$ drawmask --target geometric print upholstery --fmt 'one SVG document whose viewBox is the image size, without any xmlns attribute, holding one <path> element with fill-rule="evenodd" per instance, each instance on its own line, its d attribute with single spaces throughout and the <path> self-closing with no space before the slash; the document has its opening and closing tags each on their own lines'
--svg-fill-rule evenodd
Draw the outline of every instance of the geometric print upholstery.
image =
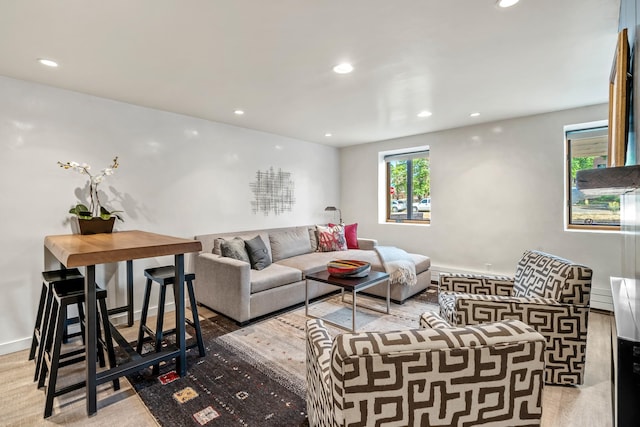
<svg viewBox="0 0 640 427">
<path fill-rule="evenodd" d="M 327 331 L 319 321 L 308 321 L 306 328 L 306 365 L 307 393 L 306 397 L 308 418 L 310 426 L 332 426 L 333 422 L 332 407 L 333 407 L 331 394 L 329 388 L 324 385 L 329 383 L 332 340 Z"/>
<path fill-rule="evenodd" d="M 475 425 L 508 426 L 531 426 L 540 425 L 542 410 L 541 404 L 544 370 L 544 338 L 531 327 L 516 320 L 458 328 L 448 326 L 441 318 L 437 328 L 418 329 L 390 332 L 345 333 L 330 339 L 320 319 L 307 320 L 307 408 L 310 426 L 471 426 Z M 327 375 L 326 354 L 330 344 L 330 373 Z M 331 395 L 331 401 L 327 402 L 327 394 Z"/>
<path fill-rule="evenodd" d="M 498 276 L 463 274 L 449 274 L 447 273 L 440 277 L 440 284 L 441 288 L 450 292 L 456 292 L 476 294 L 509 296 L 513 295 L 514 278 L 506 276 Z"/>
<path fill-rule="evenodd" d="M 447 320 L 451 326 L 455 326 L 459 325 L 463 326 L 462 322 L 458 321 L 455 304 L 456 304 L 456 296 L 461 295 L 463 296 L 467 294 L 460 293 L 444 292 L 440 291 L 438 295 L 438 300 L 440 308 L 440 314 L 443 318 Z"/>
<path fill-rule="evenodd" d="M 514 296 L 551 298 L 569 304 L 589 305 L 592 273 L 591 269 L 568 260 L 538 251 L 525 251 L 519 262 L 516 271 L 514 285 Z"/>
<path fill-rule="evenodd" d="M 546 344 L 545 357 L 545 382 L 552 384 L 578 385 L 583 383 L 585 363 L 590 290 L 592 270 L 567 260 L 537 251 L 526 251 L 519 263 L 515 280 L 513 297 L 457 292 L 450 292 L 451 283 L 457 283 L 457 289 L 462 289 L 462 282 L 469 280 L 469 286 L 473 286 L 483 276 L 473 275 L 473 279 L 455 274 L 440 273 L 445 287 L 441 285 L 439 297 L 440 315 L 452 326 L 472 325 L 509 319 L 517 319 L 531 326 L 545 337 Z M 530 283 L 533 290 L 522 289 L 525 283 Z"/>
</svg>

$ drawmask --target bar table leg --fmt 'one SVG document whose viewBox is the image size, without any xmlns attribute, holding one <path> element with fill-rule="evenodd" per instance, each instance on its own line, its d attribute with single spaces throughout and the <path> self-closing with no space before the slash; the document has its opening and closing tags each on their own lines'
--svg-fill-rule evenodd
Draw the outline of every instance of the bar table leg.
<svg viewBox="0 0 640 427">
<path fill-rule="evenodd" d="M 89 416 L 94 415 L 97 411 L 97 380 L 96 376 L 97 348 L 97 332 L 96 327 L 97 321 L 95 273 L 95 265 L 86 265 L 85 284 L 85 300 L 86 310 L 85 341 L 86 365 L 87 413 Z"/>
</svg>

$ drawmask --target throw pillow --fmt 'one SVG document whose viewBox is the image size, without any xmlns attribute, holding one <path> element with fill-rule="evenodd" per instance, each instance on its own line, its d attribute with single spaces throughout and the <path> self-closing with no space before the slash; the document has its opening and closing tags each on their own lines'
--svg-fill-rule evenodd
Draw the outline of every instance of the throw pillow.
<svg viewBox="0 0 640 427">
<path fill-rule="evenodd" d="M 261 237 L 258 235 L 253 238 L 244 242 L 251 264 L 251 268 L 257 270 L 261 270 L 265 268 L 271 264 L 271 259 L 265 244 Z"/>
<path fill-rule="evenodd" d="M 348 249 L 359 249 L 359 247 L 357 235 L 357 231 L 358 223 L 344 225 L 344 229 L 345 237 Z M 336 224 L 329 223 L 330 228 Z"/>
<path fill-rule="evenodd" d="M 224 257 L 228 257 L 232 258 L 249 263 L 250 263 L 250 260 L 246 250 L 244 240 L 236 236 L 233 240 L 225 240 L 221 242 L 221 255 Z"/>
<path fill-rule="evenodd" d="M 332 227 L 328 227 L 317 225 L 318 235 L 318 250 L 321 252 L 340 251 L 347 250 L 347 246 L 344 231 L 344 227 L 340 225 L 336 225 Z"/>
</svg>

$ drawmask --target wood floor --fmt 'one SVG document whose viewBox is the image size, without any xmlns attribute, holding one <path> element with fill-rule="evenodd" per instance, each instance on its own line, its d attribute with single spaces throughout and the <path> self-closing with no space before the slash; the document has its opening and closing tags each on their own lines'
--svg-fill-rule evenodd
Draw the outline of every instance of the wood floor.
<svg viewBox="0 0 640 427">
<path fill-rule="evenodd" d="M 84 390 L 79 390 L 56 399 L 53 415 L 45 421 L 42 417 L 44 402 L 44 392 L 36 388 L 33 378 L 34 363 L 27 360 L 28 350 L 0 356 L 0 426 L 103 426 L 134 427 L 156 426 L 157 424 L 125 379 L 121 379 L 122 389 L 114 393 L 109 384 L 105 384 L 98 396 L 98 412 L 95 416 L 87 417 L 85 409 Z M 579 387 L 545 386 L 543 397 L 543 427 L 603 427 L 612 426 L 611 391 L 610 373 L 611 329 L 612 316 L 608 313 L 591 311 L 589 319 L 586 376 L 585 384 Z M 126 339 L 135 340 L 137 323 L 131 328 L 119 328 Z M 215 314 L 199 307 L 201 317 L 210 317 Z M 164 323 L 173 322 L 172 313 L 168 313 Z M 82 375 L 82 369 L 67 367 L 76 370 L 75 375 Z"/>
</svg>

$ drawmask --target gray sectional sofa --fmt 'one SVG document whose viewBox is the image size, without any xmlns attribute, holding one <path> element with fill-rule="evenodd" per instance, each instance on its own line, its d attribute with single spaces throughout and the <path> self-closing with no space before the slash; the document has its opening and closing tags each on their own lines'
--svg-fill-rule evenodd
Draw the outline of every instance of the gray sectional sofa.
<svg viewBox="0 0 640 427">
<path fill-rule="evenodd" d="M 377 240 L 358 238 L 359 249 L 350 249 L 345 251 L 319 252 L 315 225 L 202 235 L 194 237 L 202 242 L 203 250 L 193 258 L 196 277 L 195 282 L 196 299 L 200 303 L 242 324 L 282 309 L 305 302 L 305 275 L 326 269 L 327 262 L 338 259 L 352 259 L 370 262 L 373 270 L 384 271 L 383 265 L 376 251 Z M 260 236 L 272 261 L 271 265 L 261 270 L 252 269 L 250 263 L 221 255 L 221 243 L 237 237 L 248 240 Z M 415 264 L 417 283 L 411 286 L 391 284 L 391 299 L 398 304 L 427 288 L 431 279 L 429 257 L 416 254 L 407 254 Z M 309 299 L 315 298 L 336 291 L 336 287 L 311 280 L 309 284 Z M 386 297 L 386 282 L 366 290 L 371 294 Z"/>
</svg>

